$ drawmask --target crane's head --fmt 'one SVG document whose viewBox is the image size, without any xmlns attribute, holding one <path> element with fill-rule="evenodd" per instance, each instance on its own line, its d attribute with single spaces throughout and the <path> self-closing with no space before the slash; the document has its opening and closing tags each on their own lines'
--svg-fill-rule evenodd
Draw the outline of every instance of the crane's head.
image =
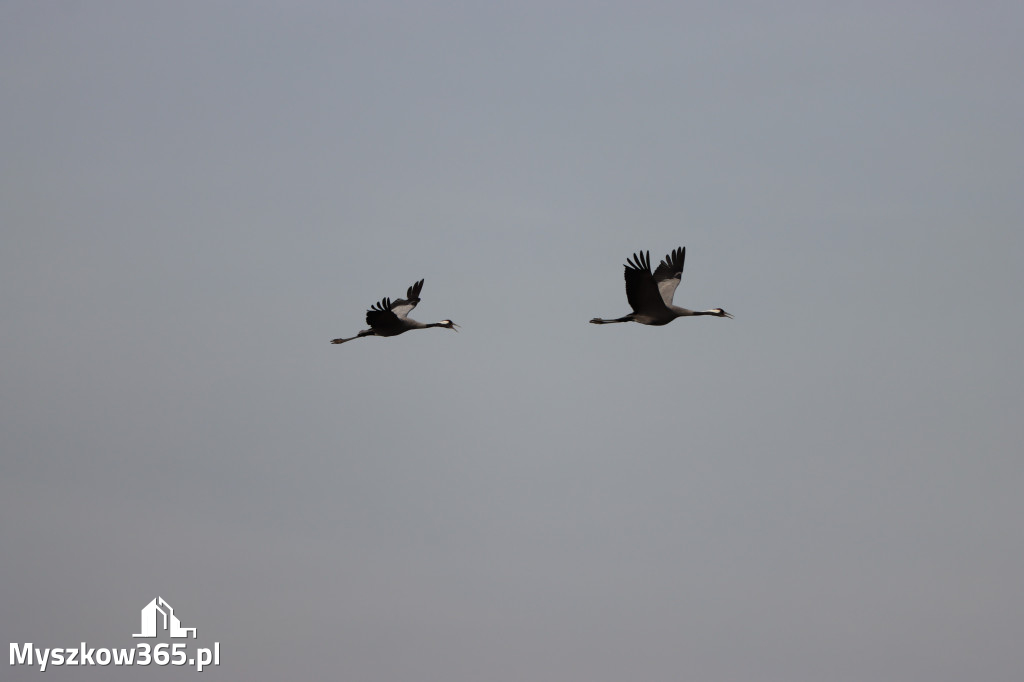
<svg viewBox="0 0 1024 682">
<path fill-rule="evenodd" d="M 732 319 L 733 315 L 730 314 L 720 308 L 716 308 L 709 311 L 716 316 L 720 317 L 724 317 Z"/>
<path fill-rule="evenodd" d="M 439 326 L 450 329 L 454 331 L 458 331 L 458 326 L 450 320 L 446 319 L 439 322 Z"/>
</svg>

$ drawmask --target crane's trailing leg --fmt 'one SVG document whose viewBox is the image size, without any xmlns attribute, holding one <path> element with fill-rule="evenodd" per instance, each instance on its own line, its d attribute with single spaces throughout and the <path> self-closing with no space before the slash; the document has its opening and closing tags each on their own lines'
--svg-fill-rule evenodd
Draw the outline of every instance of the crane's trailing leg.
<svg viewBox="0 0 1024 682">
<path fill-rule="evenodd" d="M 367 330 L 364 330 L 358 333 L 356 336 L 347 338 L 338 338 L 331 341 L 332 344 L 340 344 L 359 338 L 366 336 L 375 335 L 377 334 L 371 329 Z"/>
<path fill-rule="evenodd" d="M 629 315 L 615 319 L 610 319 L 594 318 L 590 320 L 590 323 L 597 324 L 602 324 L 617 323 L 633 321 L 633 315 L 631 314 Z"/>
</svg>

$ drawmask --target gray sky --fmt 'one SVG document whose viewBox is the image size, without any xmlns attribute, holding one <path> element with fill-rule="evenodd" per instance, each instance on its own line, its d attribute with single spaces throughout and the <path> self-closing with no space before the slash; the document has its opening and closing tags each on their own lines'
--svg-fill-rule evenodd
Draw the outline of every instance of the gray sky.
<svg viewBox="0 0 1024 682">
<path fill-rule="evenodd" d="M 0 393 L 0 640 L 49 647 L 134 647 L 141 607 L 161 594 L 205 647 L 219 640 L 223 658 L 203 678 L 458 682 L 673 680 L 787 682 L 1019 680 L 1024 666 L 1024 506 L 1022 325 L 1024 184 L 1023 8 L 1017 3 L 471 3 L 42 3 L 0 4 L 0 304 L 3 389 Z M 639 248 L 658 259 L 679 244 L 689 248 L 677 305 L 730 310 L 736 319 L 694 318 L 660 328 L 586 323 L 627 313 L 621 266 Z M 426 278 L 417 320 L 455 319 L 463 333 L 431 330 L 331 347 L 329 339 L 363 329 L 366 306 Z M 75 680 L 192 678 L 185 669 L 93 668 L 54 670 Z M 3 679 L 36 680 L 38 672 L 6 666 Z"/>
</svg>

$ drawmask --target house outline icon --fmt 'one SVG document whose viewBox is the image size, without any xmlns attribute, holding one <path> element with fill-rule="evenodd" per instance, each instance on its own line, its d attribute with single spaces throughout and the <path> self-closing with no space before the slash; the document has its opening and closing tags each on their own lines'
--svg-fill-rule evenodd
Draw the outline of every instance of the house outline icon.
<svg viewBox="0 0 1024 682">
<path fill-rule="evenodd" d="M 158 596 L 146 605 L 141 611 L 141 633 L 131 635 L 135 638 L 146 637 L 156 637 L 158 630 L 158 613 L 162 618 L 162 629 L 169 632 L 169 636 L 173 638 L 186 638 L 191 631 L 192 639 L 196 639 L 196 628 L 182 628 L 179 618 L 174 615 L 173 608 L 162 597 Z"/>
</svg>

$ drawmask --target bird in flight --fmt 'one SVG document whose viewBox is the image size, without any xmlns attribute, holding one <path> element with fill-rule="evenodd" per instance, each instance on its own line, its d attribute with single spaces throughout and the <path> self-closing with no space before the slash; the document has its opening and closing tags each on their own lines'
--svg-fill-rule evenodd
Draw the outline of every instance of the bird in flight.
<svg viewBox="0 0 1024 682">
<path fill-rule="evenodd" d="M 434 327 L 441 327 L 457 331 L 457 325 L 450 320 L 446 319 L 435 323 L 424 323 L 410 319 L 406 316 L 413 310 L 420 300 L 419 296 L 424 282 L 422 279 L 408 288 L 406 299 L 398 299 L 393 301 L 386 297 L 368 309 L 366 315 L 366 322 L 371 328 L 360 331 L 355 337 L 332 339 L 331 344 L 340 344 L 358 338 L 369 336 L 378 336 L 385 337 L 396 336 L 412 329 L 422 329 Z"/>
<path fill-rule="evenodd" d="M 659 326 L 667 324 L 678 317 L 705 315 L 733 318 L 733 316 L 719 307 L 703 311 L 694 311 L 673 305 L 672 300 L 676 289 L 680 283 L 685 257 L 685 247 L 678 247 L 664 258 L 652 274 L 649 251 L 636 253 L 627 262 L 624 273 L 627 298 L 633 312 L 619 318 L 611 319 L 593 318 L 590 322 L 596 324 L 603 324 L 634 321 L 642 324 Z"/>
</svg>

